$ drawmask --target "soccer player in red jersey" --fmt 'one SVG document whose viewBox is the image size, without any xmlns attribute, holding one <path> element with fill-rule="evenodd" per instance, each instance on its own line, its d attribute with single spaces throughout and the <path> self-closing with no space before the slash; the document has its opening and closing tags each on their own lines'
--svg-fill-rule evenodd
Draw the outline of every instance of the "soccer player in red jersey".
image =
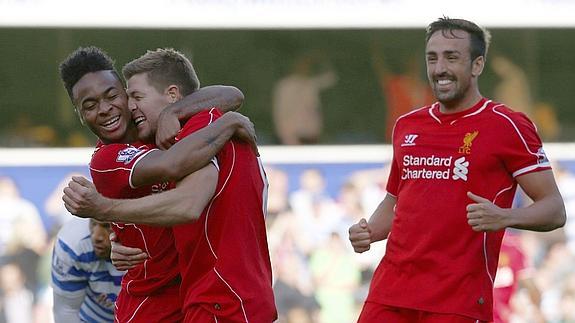
<svg viewBox="0 0 575 323">
<path fill-rule="evenodd" d="M 100 140 L 90 162 L 91 175 L 99 191 L 106 196 L 118 198 L 133 198 L 161 192 L 171 187 L 170 182 L 181 178 L 206 164 L 232 135 L 247 119 L 238 114 L 231 113 L 197 136 L 191 136 L 164 152 L 153 148 L 153 144 L 146 144 L 138 140 L 137 127 L 143 127 L 154 120 L 138 114 L 132 116 L 128 107 L 128 100 L 122 81 L 114 69 L 113 62 L 103 51 L 94 47 L 76 49 L 60 66 L 61 77 L 83 124 L 87 125 Z M 116 322 L 177 322 L 183 319 L 179 289 L 181 278 L 177 269 L 177 256 L 172 229 L 133 224 L 125 222 L 114 224 L 114 231 L 124 245 L 143 249 L 149 257 L 140 265 L 128 270 L 122 282 L 122 288 L 116 304 Z M 180 101 L 184 117 L 216 104 L 233 105 L 237 107 L 236 89 L 225 87 L 219 87 L 196 91 L 199 83 L 189 84 L 186 94 L 193 93 Z"/>
<path fill-rule="evenodd" d="M 176 189 L 134 200 L 111 200 L 99 195 L 90 182 L 82 178 L 75 178 L 67 193 L 67 208 L 76 215 L 112 219 L 126 222 L 159 225 L 174 225 L 174 232 L 182 276 L 181 291 L 186 322 L 200 323 L 207 322 L 241 322 L 268 323 L 277 319 L 272 287 L 272 277 L 265 225 L 267 182 L 261 162 L 248 144 L 231 139 L 222 149 L 210 164 L 181 180 Z M 159 109 L 153 102 L 168 104 L 170 99 L 170 84 L 176 84 L 172 89 L 177 100 L 181 98 L 176 81 L 165 83 L 164 79 L 179 80 L 189 77 L 177 68 L 186 57 L 172 50 L 158 50 L 146 54 L 126 65 L 123 71 L 128 83 L 128 92 L 132 103 L 146 115 L 152 114 L 151 109 Z M 180 142 L 222 118 L 217 108 L 197 114 L 188 120 L 176 139 Z M 149 98 L 145 102 L 139 96 Z"/>
<path fill-rule="evenodd" d="M 426 60 L 428 80 L 438 102 L 401 116 L 396 122 L 393 134 L 394 153 L 387 188 L 388 193 L 368 221 L 363 219 L 349 228 L 349 238 L 355 251 L 359 253 L 369 250 L 371 242 L 387 239 L 386 253 L 373 276 L 367 298 L 359 318 L 359 322 L 429 323 L 482 322 L 492 321 L 493 285 L 502 237 L 506 227 L 538 231 L 549 231 L 563 226 L 565 222 L 564 204 L 534 124 L 523 114 L 514 112 L 503 104 L 484 98 L 478 89 L 478 79 L 485 65 L 489 33 L 468 20 L 441 18 L 428 26 L 426 40 Z M 534 202 L 530 206 L 516 209 L 510 207 L 518 184 Z"/>
</svg>

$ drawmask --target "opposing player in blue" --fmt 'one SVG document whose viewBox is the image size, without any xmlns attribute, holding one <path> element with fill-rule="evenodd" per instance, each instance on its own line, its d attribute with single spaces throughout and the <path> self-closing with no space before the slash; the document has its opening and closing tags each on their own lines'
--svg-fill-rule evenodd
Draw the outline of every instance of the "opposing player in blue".
<svg viewBox="0 0 575 323">
<path fill-rule="evenodd" d="M 111 231 L 109 223 L 77 218 L 73 218 L 64 224 L 56 238 L 53 252 L 51 273 L 54 301 L 53 311 L 55 322 L 73 323 L 78 322 L 114 322 L 114 303 L 120 290 L 123 272 L 117 270 L 110 261 L 110 250 L 111 246 L 109 238 Z"/>
</svg>

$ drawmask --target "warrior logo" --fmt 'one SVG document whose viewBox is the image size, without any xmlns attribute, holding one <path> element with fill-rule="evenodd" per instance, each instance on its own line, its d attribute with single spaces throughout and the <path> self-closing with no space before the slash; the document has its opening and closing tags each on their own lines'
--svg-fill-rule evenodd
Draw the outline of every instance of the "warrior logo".
<svg viewBox="0 0 575 323">
<path fill-rule="evenodd" d="M 418 136 L 417 134 L 407 134 L 409 135 L 405 135 L 405 138 L 404 143 L 401 144 L 401 146 L 415 146 L 415 141 Z"/>
<path fill-rule="evenodd" d="M 459 153 L 468 154 L 472 153 L 471 152 L 472 141 L 476 138 L 479 132 L 477 131 L 472 132 L 474 133 L 466 133 L 466 134 L 463 140 L 464 144 L 460 147 L 459 148 Z"/>
</svg>

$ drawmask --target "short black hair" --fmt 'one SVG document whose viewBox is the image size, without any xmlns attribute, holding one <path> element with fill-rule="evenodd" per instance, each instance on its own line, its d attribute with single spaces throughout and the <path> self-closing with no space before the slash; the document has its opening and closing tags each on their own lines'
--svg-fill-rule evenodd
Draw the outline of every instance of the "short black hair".
<svg viewBox="0 0 575 323">
<path fill-rule="evenodd" d="M 485 29 L 470 21 L 462 19 L 453 19 L 445 16 L 433 22 L 426 28 L 426 44 L 436 31 L 441 31 L 443 35 L 458 38 L 454 34 L 454 30 L 461 30 L 470 34 L 470 55 L 473 62 L 477 57 L 482 56 L 486 59 L 487 53 L 491 38 L 490 33 Z"/>
<path fill-rule="evenodd" d="M 104 71 L 109 70 L 113 72 L 119 80 L 123 83 L 114 66 L 114 62 L 108 54 L 100 48 L 93 46 L 86 47 L 80 47 L 70 54 L 59 66 L 60 77 L 64 84 L 70 98 L 73 101 L 72 87 L 85 75 L 92 72 Z"/>
</svg>

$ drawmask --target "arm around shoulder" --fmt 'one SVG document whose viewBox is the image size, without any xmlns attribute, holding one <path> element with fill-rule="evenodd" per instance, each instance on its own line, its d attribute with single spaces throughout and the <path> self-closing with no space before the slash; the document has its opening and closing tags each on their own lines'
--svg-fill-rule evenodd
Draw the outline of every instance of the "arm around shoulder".
<svg viewBox="0 0 575 323">
<path fill-rule="evenodd" d="M 139 224 L 143 224 L 161 226 L 171 226 L 197 220 L 201 215 L 204 209 L 213 197 L 216 189 L 218 178 L 218 172 L 215 166 L 211 163 L 201 169 L 187 176 L 179 182 L 177 188 L 164 192 L 147 196 L 133 200 L 109 200 L 110 206 L 102 217 L 107 221 L 119 221 Z"/>
</svg>

